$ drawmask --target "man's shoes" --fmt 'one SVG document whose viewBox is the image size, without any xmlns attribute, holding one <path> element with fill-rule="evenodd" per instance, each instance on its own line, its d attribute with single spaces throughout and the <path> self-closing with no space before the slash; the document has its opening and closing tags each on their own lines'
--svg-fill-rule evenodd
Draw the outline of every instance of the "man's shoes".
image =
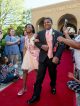
<svg viewBox="0 0 80 106">
<path fill-rule="evenodd" d="M 56 88 L 52 88 L 51 91 L 51 92 L 54 96 L 56 93 Z"/>
<path fill-rule="evenodd" d="M 34 96 L 29 100 L 26 102 L 29 104 L 31 104 L 36 102 L 40 100 L 40 97 Z"/>
</svg>

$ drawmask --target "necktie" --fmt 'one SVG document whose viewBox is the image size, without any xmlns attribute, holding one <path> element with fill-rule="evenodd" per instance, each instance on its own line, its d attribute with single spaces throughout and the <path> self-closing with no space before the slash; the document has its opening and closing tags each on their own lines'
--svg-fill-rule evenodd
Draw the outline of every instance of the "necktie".
<svg viewBox="0 0 80 106">
<path fill-rule="evenodd" d="M 49 48 L 48 51 L 48 57 L 51 58 L 53 57 L 53 52 L 52 47 L 53 49 L 52 44 L 52 36 L 49 31 L 46 33 L 46 40 Z"/>
</svg>

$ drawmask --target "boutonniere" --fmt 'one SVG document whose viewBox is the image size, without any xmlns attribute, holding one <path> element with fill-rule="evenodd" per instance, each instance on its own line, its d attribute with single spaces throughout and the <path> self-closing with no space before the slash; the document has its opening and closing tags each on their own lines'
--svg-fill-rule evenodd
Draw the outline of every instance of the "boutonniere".
<svg viewBox="0 0 80 106">
<path fill-rule="evenodd" d="M 56 32 L 52 32 L 52 35 L 56 34 L 54 33 Z"/>
</svg>

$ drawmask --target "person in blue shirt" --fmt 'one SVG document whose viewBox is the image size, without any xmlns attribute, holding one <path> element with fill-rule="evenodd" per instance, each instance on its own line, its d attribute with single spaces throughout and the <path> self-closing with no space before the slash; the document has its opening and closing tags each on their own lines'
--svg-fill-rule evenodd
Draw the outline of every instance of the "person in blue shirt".
<svg viewBox="0 0 80 106">
<path fill-rule="evenodd" d="M 19 45 L 20 38 L 16 38 L 14 29 L 13 28 L 9 28 L 8 30 L 8 34 L 5 38 L 6 44 L 5 49 L 6 47 L 6 53 L 10 62 L 13 64 L 18 64 L 19 48 L 18 43 Z"/>
<path fill-rule="evenodd" d="M 25 38 L 27 35 L 27 33 L 25 29 L 23 32 L 23 35 L 20 35 L 20 42 L 19 46 L 21 57 L 21 64 L 23 60 L 23 56 L 24 46 Z"/>
</svg>

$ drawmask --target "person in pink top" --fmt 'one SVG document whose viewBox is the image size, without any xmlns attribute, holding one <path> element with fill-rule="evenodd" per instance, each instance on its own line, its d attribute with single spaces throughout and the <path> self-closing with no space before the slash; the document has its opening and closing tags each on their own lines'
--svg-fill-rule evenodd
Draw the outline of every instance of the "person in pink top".
<svg viewBox="0 0 80 106">
<path fill-rule="evenodd" d="M 28 24 L 24 27 L 26 28 L 27 36 L 25 37 L 25 41 L 24 50 L 26 50 L 24 54 L 23 62 L 21 67 L 23 71 L 23 84 L 22 88 L 18 93 L 18 95 L 22 95 L 26 92 L 27 88 L 26 84 L 28 73 L 35 69 L 36 71 L 38 68 L 38 63 L 39 49 L 34 45 L 34 41 L 37 35 L 36 36 L 34 28 L 32 24 Z"/>
</svg>

